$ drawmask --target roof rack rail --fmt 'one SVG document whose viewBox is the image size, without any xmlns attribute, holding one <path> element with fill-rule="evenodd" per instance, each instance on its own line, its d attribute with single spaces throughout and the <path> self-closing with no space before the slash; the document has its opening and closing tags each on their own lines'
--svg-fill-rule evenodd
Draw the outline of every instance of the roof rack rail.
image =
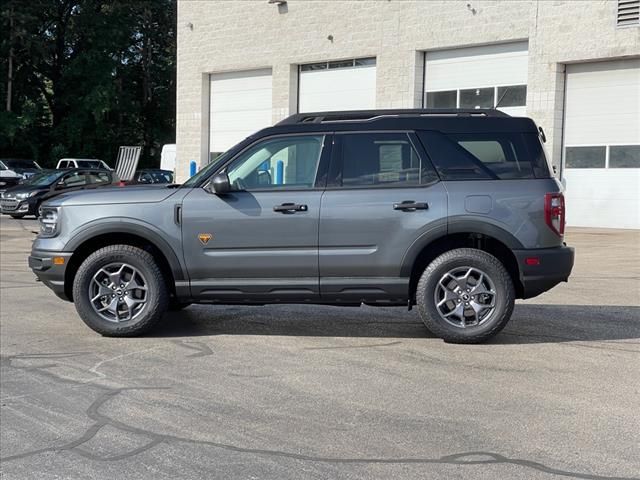
<svg viewBox="0 0 640 480">
<path fill-rule="evenodd" d="M 510 117 L 506 113 L 493 109 L 396 109 L 394 110 L 373 110 L 351 111 L 336 111 L 301 113 L 292 115 L 280 121 L 277 125 L 284 125 L 304 123 L 350 122 L 358 122 L 373 121 L 383 118 L 395 117 L 397 118 L 439 116 L 484 117 Z"/>
</svg>

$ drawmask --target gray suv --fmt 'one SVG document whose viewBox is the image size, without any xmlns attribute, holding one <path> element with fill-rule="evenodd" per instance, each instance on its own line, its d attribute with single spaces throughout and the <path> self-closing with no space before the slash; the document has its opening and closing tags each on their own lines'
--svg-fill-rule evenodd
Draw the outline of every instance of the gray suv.
<svg viewBox="0 0 640 480">
<path fill-rule="evenodd" d="M 515 298 L 531 298 L 568 279 L 573 265 L 574 251 L 563 243 L 565 207 L 561 186 L 551 173 L 541 142 L 543 134 L 529 118 L 513 118 L 495 110 L 384 110 L 296 114 L 243 140 L 182 185 L 99 190 L 62 195 L 43 205 L 40 231 L 28 261 L 35 274 L 60 297 L 74 302 L 81 318 L 93 330 L 107 336 L 141 335 L 159 322 L 167 309 L 180 309 L 192 303 L 248 305 L 295 303 L 353 306 L 416 306 L 427 328 L 447 342 L 478 343 L 498 333 L 511 318 Z"/>
</svg>

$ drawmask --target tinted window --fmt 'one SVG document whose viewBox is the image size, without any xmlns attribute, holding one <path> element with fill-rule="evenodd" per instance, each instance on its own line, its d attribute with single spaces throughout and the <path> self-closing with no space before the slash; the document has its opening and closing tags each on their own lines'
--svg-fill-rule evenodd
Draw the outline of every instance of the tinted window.
<svg viewBox="0 0 640 480">
<path fill-rule="evenodd" d="M 315 180 L 324 140 L 324 136 L 317 136 L 308 135 L 304 136 L 279 137 L 263 141 L 245 151 L 228 167 L 227 172 L 231 183 L 236 190 L 247 190 L 285 188 L 313 188 Z"/>
<path fill-rule="evenodd" d="M 361 134 L 347 134 L 338 136 L 342 153 L 342 173 L 341 184 L 346 187 L 357 186 L 380 186 L 417 185 L 431 182 L 436 178 L 430 166 L 421 165 L 421 160 L 411 144 L 408 136 L 404 133 L 363 133 Z"/>
<path fill-rule="evenodd" d="M 426 92 L 426 104 L 427 108 L 456 108 L 457 104 L 457 93 L 456 89 L 451 91 L 431 92 Z"/>
<path fill-rule="evenodd" d="M 97 160 L 93 161 L 89 160 L 80 160 L 76 162 L 78 167 L 81 168 L 100 168 L 102 167 L 101 162 Z"/>
<path fill-rule="evenodd" d="M 566 168 L 605 168 L 606 164 L 606 146 L 591 146 L 589 147 L 566 147 L 565 152 L 565 164 Z"/>
<path fill-rule="evenodd" d="M 618 145 L 609 147 L 610 151 L 609 166 L 611 168 L 640 168 L 640 145 Z"/>
<path fill-rule="evenodd" d="M 496 107 L 526 106 L 526 85 L 514 85 L 512 86 L 498 87 L 497 92 Z"/>
<path fill-rule="evenodd" d="M 62 176 L 64 172 L 55 171 L 51 171 L 35 175 L 25 182 L 26 184 L 40 186 L 48 186 L 52 184 Z"/>
<path fill-rule="evenodd" d="M 494 88 L 490 88 L 481 88 L 460 90 L 460 108 L 472 109 L 479 108 L 494 108 Z"/>
<path fill-rule="evenodd" d="M 67 175 L 63 178 L 63 183 L 65 187 L 72 187 L 81 186 L 86 184 L 86 178 L 84 174 L 78 172 L 74 172 Z"/>
<path fill-rule="evenodd" d="M 445 135 L 439 132 L 423 131 L 418 134 L 443 180 L 511 179 L 534 178 L 548 178 L 551 174 L 537 133 L 466 133 Z"/>
<path fill-rule="evenodd" d="M 39 167 L 37 165 L 34 161 L 26 160 L 13 159 L 3 160 L 9 169 L 16 168 L 33 168 L 35 169 Z"/>
<path fill-rule="evenodd" d="M 104 184 L 111 183 L 110 175 L 106 172 L 97 172 L 87 172 L 87 177 L 90 184 Z"/>
</svg>

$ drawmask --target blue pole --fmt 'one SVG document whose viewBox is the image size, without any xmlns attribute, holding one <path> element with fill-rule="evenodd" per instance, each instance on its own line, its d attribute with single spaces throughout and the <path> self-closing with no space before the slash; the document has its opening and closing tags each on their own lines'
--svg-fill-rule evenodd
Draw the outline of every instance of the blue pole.
<svg viewBox="0 0 640 480">
<path fill-rule="evenodd" d="M 197 166 L 196 162 L 192 160 L 190 163 L 190 176 L 194 176 L 196 174 L 197 170 Z"/>
<path fill-rule="evenodd" d="M 276 175 L 275 184 L 279 185 L 283 184 L 284 162 L 280 160 L 276 162 Z"/>
</svg>

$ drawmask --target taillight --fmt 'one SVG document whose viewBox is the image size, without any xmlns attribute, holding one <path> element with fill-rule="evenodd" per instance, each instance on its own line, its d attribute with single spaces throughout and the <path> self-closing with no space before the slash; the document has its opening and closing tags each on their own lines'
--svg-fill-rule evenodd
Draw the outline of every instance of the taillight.
<svg viewBox="0 0 640 480">
<path fill-rule="evenodd" d="M 555 233 L 561 237 L 564 235 L 565 223 L 565 206 L 564 195 L 561 193 L 546 193 L 544 207 L 545 215 L 545 222 Z"/>
</svg>

